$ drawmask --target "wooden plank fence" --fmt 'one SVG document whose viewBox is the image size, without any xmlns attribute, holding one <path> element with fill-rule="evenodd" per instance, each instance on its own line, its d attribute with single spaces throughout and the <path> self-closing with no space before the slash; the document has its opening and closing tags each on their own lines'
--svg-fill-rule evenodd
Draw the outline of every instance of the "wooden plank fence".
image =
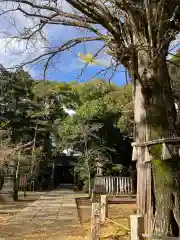
<svg viewBox="0 0 180 240">
<path fill-rule="evenodd" d="M 95 185 L 101 186 L 105 191 L 106 193 L 111 194 L 133 194 L 133 182 L 131 177 L 114 177 L 110 176 L 106 177 L 107 176 L 103 176 L 101 177 L 96 177 L 95 180 Z"/>
</svg>

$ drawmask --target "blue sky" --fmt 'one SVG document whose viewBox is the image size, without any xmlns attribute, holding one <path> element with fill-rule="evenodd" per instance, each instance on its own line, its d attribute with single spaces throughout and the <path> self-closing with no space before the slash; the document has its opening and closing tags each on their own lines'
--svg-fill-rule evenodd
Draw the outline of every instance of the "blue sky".
<svg viewBox="0 0 180 240">
<path fill-rule="evenodd" d="M 46 79 L 50 80 L 61 81 L 66 81 L 64 82 L 72 81 L 76 80 L 82 82 L 91 80 L 91 79 L 96 77 L 98 78 L 102 78 L 108 81 L 110 80 L 111 81 L 116 84 L 121 85 L 126 83 L 126 79 L 124 69 L 122 68 L 117 69 L 117 70 L 114 74 L 112 70 L 106 72 L 106 74 L 102 73 L 98 74 L 100 71 L 104 69 L 104 67 L 94 65 L 90 65 L 85 68 L 86 69 L 83 68 L 85 64 L 81 64 L 78 60 L 74 60 L 74 66 L 72 63 L 72 67 L 70 67 L 64 68 L 64 63 L 61 68 L 61 64 L 54 65 L 50 67 L 49 68 L 46 74 Z M 36 74 L 32 74 L 33 77 L 37 79 L 43 79 L 43 66 L 39 64 L 33 67 L 33 71 Z M 68 54 L 67 54 L 64 59 L 65 60 L 69 60 Z M 79 64 L 82 67 L 74 67 Z M 81 69 L 85 69 L 83 70 L 83 74 Z"/>
<path fill-rule="evenodd" d="M 32 41 L 28 42 L 26 46 L 26 42 L 13 40 L 9 38 L 4 38 L 4 36 L 13 36 L 18 34 L 26 27 L 34 25 L 39 20 L 33 19 L 32 20 L 26 17 L 20 12 L 16 12 L 9 13 L 0 17 L 0 37 L 3 36 L 0 40 L 0 54 L 1 58 L 0 63 L 7 67 L 13 67 L 30 60 L 42 54 L 52 48 L 60 46 L 67 41 L 73 38 L 82 37 L 93 36 L 92 33 L 71 27 L 56 25 L 50 25 L 44 28 L 44 34 L 48 40 L 49 43 L 45 42 L 38 36 Z M 72 81 L 76 80 L 81 81 L 87 81 L 92 79 L 99 72 L 104 68 L 98 65 L 90 65 L 86 67 L 81 75 L 80 74 L 85 65 L 78 57 L 78 53 L 88 53 L 95 54 L 99 48 L 101 48 L 103 43 L 98 41 L 79 45 L 78 45 L 69 51 L 63 52 L 54 59 L 46 74 L 46 78 L 49 80 L 64 81 Z M 26 66 L 26 70 L 28 70 L 34 79 L 43 79 L 43 62 L 40 63 Z M 119 68 L 110 80 L 120 85 L 125 83 L 125 74 L 123 69 Z M 101 62 L 107 66 L 110 64 L 111 58 L 106 53 L 102 51 L 97 58 Z M 98 74 L 97 77 L 106 79 L 108 81 L 112 75 L 112 69 L 105 74 Z M 72 11 L 64 0 L 62 4 L 66 11 Z M 31 12 L 34 10 L 26 6 L 23 8 L 27 11 Z M 6 6 L 4 7 L 12 9 L 12 5 Z M 3 9 L 3 3 L 0 3 L 1 9 Z M 104 32 L 106 30 L 102 29 L 100 30 Z"/>
<path fill-rule="evenodd" d="M 80 44 L 74 47 L 69 51 L 64 52 L 59 54 L 58 56 L 53 59 L 52 64 L 49 68 L 46 74 L 46 79 L 50 80 L 63 81 L 75 81 L 73 80 L 82 81 L 86 81 L 90 80 L 95 77 L 103 78 L 109 81 L 109 79 L 116 84 L 121 85 L 126 82 L 125 77 L 124 69 L 121 67 L 114 73 L 113 69 L 99 73 L 102 70 L 106 68 L 97 64 L 89 65 L 85 67 L 85 64 L 78 58 L 78 53 L 86 53 L 91 52 L 89 53 L 95 54 L 103 45 L 103 43 L 99 41 L 95 41 L 90 43 Z M 80 31 L 73 27 L 57 26 L 53 26 L 51 25 L 46 27 L 45 31 L 48 33 L 48 39 L 53 47 L 57 47 L 63 43 L 71 39 L 79 37 L 94 36 L 88 32 L 88 34 L 84 31 Z M 104 51 L 101 51 L 97 58 L 98 61 L 107 66 L 109 66 L 111 59 Z M 43 64 L 37 64 L 32 68 L 35 73 L 34 77 L 39 79 L 43 79 Z"/>
<path fill-rule="evenodd" d="M 103 68 L 101 68 L 97 66 L 90 66 L 92 67 L 87 67 L 82 75 L 79 78 L 80 73 L 81 73 L 80 69 L 74 70 L 73 72 L 65 73 L 64 72 L 60 70 L 60 75 L 58 71 L 49 72 L 49 73 L 47 76 L 47 77 L 50 81 L 51 79 L 59 81 L 59 80 L 68 81 L 76 80 L 81 81 L 86 81 L 90 80 L 95 76 L 100 77 L 98 78 L 103 78 L 108 81 L 111 77 L 112 73 L 112 71 L 109 71 L 105 76 L 102 74 L 97 75 L 97 73 Z M 121 85 L 125 83 L 125 76 L 123 71 L 122 73 L 119 69 L 112 78 L 111 81 L 119 85 Z"/>
</svg>

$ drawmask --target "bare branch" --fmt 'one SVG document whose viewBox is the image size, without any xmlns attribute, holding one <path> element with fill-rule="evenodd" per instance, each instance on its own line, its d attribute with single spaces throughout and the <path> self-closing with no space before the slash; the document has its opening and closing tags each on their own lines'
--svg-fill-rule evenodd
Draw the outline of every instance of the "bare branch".
<svg viewBox="0 0 180 240">
<path fill-rule="evenodd" d="M 10 12 L 16 12 L 18 10 L 16 9 L 12 9 L 4 11 L 1 9 L 1 11 L 0 16 L 4 15 Z"/>
<path fill-rule="evenodd" d="M 133 63 L 138 57 L 138 51 L 142 49 L 150 54 L 157 57 L 157 53 L 163 55 L 164 58 L 167 55 L 161 53 L 169 44 L 172 39 L 175 35 L 176 31 L 174 27 L 170 27 L 169 16 L 173 16 L 174 22 L 178 17 L 178 8 L 176 7 L 180 0 L 174 0 L 172 5 L 168 11 L 169 0 L 158 1 L 157 6 L 157 11 L 154 11 L 156 6 L 151 0 L 142 0 L 142 4 L 138 4 L 133 1 L 119 0 L 108 1 L 102 0 L 64 0 L 77 11 L 75 12 L 66 12 L 57 4 L 50 0 L 46 1 L 16 0 L 8 0 L 4 1 L 0 0 L 2 2 L 13 2 L 18 4 L 17 11 L 19 11 L 29 18 L 34 18 L 39 19 L 39 23 L 30 28 L 26 29 L 19 35 L 19 39 L 31 40 L 36 34 L 44 35 L 43 30 L 46 25 L 56 25 L 71 26 L 79 28 L 86 29 L 98 37 L 93 40 L 102 40 L 108 48 L 112 50 L 110 53 L 116 60 L 127 68 L 135 73 L 137 78 L 139 78 L 138 65 Z M 44 75 L 52 59 L 59 53 L 63 51 L 68 50 L 72 47 L 81 42 L 72 39 L 72 40 L 55 49 L 49 48 L 49 51 L 24 64 L 35 62 L 47 57 L 48 59 L 45 65 Z M 99 25 L 105 29 L 108 33 L 102 33 L 102 31 L 98 29 Z M 32 10 L 26 10 L 23 6 L 30 6 Z M 155 46 L 155 50 L 152 54 L 152 50 Z M 175 24 L 177 28 L 176 21 Z"/>
<path fill-rule="evenodd" d="M 43 23 L 51 24 L 55 25 L 55 24 L 59 25 L 70 26 L 83 28 L 87 29 L 91 31 L 99 36 L 101 36 L 102 40 L 105 39 L 103 40 L 107 40 L 107 37 L 99 32 L 96 28 L 93 27 L 89 24 L 85 22 L 73 21 L 68 20 L 64 19 L 64 20 L 62 19 L 58 19 L 60 20 L 49 20 L 51 21 L 42 20 Z"/>
<path fill-rule="evenodd" d="M 32 7 L 33 8 L 41 10 L 47 10 L 49 11 L 58 13 L 61 12 L 59 8 L 50 6 L 48 5 L 41 5 L 31 2 L 33 1 L 27 0 L 13 0 L 13 2 L 21 4 L 24 4 Z M 1 2 L 11 2 L 8 0 L 1 0 Z"/>
<path fill-rule="evenodd" d="M 96 41 L 100 41 L 103 39 L 96 37 L 83 37 L 85 38 L 81 37 L 83 38 L 78 38 L 72 39 L 68 41 L 56 49 L 57 50 L 47 52 L 47 53 L 42 54 L 34 59 L 27 62 L 23 64 L 23 66 L 37 61 L 42 58 L 49 55 L 54 55 L 54 56 L 58 53 L 62 52 L 71 48 L 78 44 L 85 42 Z"/>
<path fill-rule="evenodd" d="M 55 13 L 50 16 L 44 14 L 30 13 L 24 10 L 20 7 L 19 7 L 15 10 L 19 10 L 20 11 L 27 16 L 39 18 L 41 18 L 41 22 L 44 19 L 50 20 L 56 22 L 60 21 L 60 19 L 61 21 L 63 16 L 63 18 L 72 19 L 78 21 L 80 21 L 93 24 L 96 22 L 86 17 L 80 16 L 70 13 L 69 13 L 62 11 L 58 12 L 60 13 Z"/>
</svg>

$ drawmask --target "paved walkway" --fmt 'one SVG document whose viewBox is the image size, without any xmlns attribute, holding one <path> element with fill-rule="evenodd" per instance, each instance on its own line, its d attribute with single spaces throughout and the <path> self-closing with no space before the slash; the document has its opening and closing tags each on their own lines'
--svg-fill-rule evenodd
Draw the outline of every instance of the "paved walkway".
<svg viewBox="0 0 180 240">
<path fill-rule="evenodd" d="M 48 231 L 52 231 L 53 234 L 58 229 L 62 229 L 62 233 L 59 239 L 63 240 L 63 230 L 69 228 L 68 226 L 72 227 L 74 225 L 78 225 L 79 221 L 74 191 L 68 190 L 62 189 L 64 190 L 58 190 L 49 192 L 32 203 L 28 204 L 28 206 L 13 216 L 9 219 L 6 226 L 2 229 L 0 229 L 0 238 L 7 240 L 14 239 L 32 239 L 30 238 L 26 238 L 30 231 L 33 239 L 37 237 L 31 233 L 39 232 L 37 234 L 44 233 L 45 235 L 41 238 L 38 235 L 38 239 L 48 239 L 46 235 L 44 230 L 48 225 Z"/>
</svg>

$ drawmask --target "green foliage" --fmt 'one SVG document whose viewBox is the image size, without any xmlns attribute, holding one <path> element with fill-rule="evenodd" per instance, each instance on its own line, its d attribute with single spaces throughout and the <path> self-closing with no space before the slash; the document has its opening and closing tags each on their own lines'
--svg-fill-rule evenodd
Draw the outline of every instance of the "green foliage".
<svg viewBox="0 0 180 240">
<path fill-rule="evenodd" d="M 80 156 L 74 164 L 74 170 L 80 181 L 82 182 L 84 191 L 89 189 L 89 193 L 91 193 L 92 181 L 94 180 L 92 180 L 96 172 L 95 160 L 99 154 L 99 149 L 97 149 L 94 147 L 87 149 L 87 151 Z"/>
<path fill-rule="evenodd" d="M 130 84 L 124 87 L 117 87 L 116 89 L 105 96 L 105 101 L 107 104 L 110 111 L 111 109 L 114 113 L 119 114 L 117 120 L 117 125 L 120 129 L 122 133 L 123 132 L 127 135 L 132 136 L 133 134 L 133 127 L 134 113 L 133 109 L 132 92 L 132 85 Z"/>
<path fill-rule="evenodd" d="M 69 100 L 73 98 L 74 97 L 72 92 L 71 85 L 66 83 L 61 82 L 47 81 L 42 80 L 38 81 L 34 81 L 33 87 L 33 91 L 34 95 L 37 99 L 42 99 L 47 98 L 52 99 L 56 97 L 60 100 L 61 100 L 62 103 L 67 104 Z"/>
<path fill-rule="evenodd" d="M 112 163 L 110 164 L 106 164 L 105 168 L 104 175 L 109 176 L 111 175 L 116 176 L 127 176 L 128 172 L 128 167 L 125 167 L 125 166 L 121 164 Z"/>
<path fill-rule="evenodd" d="M 79 83 L 75 82 L 69 83 L 42 81 L 34 81 L 27 73 L 22 70 L 16 73 L 12 73 L 4 70 L 0 75 L 1 87 L 0 105 L 2 110 L 1 128 L 11 134 L 10 139 L 11 144 L 18 144 L 21 142 L 25 143 L 30 141 L 35 142 L 34 151 L 31 147 L 25 154 L 28 164 L 33 160 L 35 163 L 42 160 L 47 161 L 51 161 L 58 151 L 62 151 L 65 149 L 70 148 L 81 153 L 81 157 L 75 163 L 75 170 L 81 181 L 86 185 L 91 181 L 95 170 L 95 159 L 101 154 L 105 165 L 109 170 L 108 174 L 117 174 L 124 171 L 129 165 L 131 158 L 131 150 L 130 141 L 122 134 L 117 126 L 121 124 L 124 132 L 131 131 L 127 128 L 131 123 L 130 115 L 123 113 L 123 110 L 132 104 L 131 91 L 131 85 L 125 88 L 114 85 L 100 79 L 93 80 L 87 83 Z M 75 110 L 77 114 L 70 116 L 66 113 L 64 107 Z M 124 119 L 124 124 L 121 120 Z"/>
<path fill-rule="evenodd" d="M 0 96 L 1 118 L 1 129 L 7 131 L 10 138 L 10 144 L 15 146 L 21 142 L 22 143 L 30 142 L 35 140 L 35 149 L 32 154 L 35 155 L 36 160 L 40 160 L 36 150 L 41 146 L 43 153 L 43 159 L 51 160 L 56 151 L 55 148 L 56 148 L 53 137 L 57 138 L 57 125 L 60 119 L 66 116 L 63 106 L 72 96 L 70 93 L 71 89 L 68 84 L 44 81 L 33 81 L 30 75 L 22 70 L 18 72 L 9 72 L 4 69 L 2 69 L 0 76 L 1 89 Z M 32 155 L 30 148 L 26 155 Z"/>
<path fill-rule="evenodd" d="M 75 105 L 80 116 L 85 119 L 89 118 L 97 120 L 102 118 L 107 120 L 112 121 L 121 129 L 121 131 L 131 136 L 133 131 L 133 117 L 134 119 L 133 113 L 132 90 L 132 86 L 130 85 L 123 87 L 119 87 L 113 84 L 111 84 L 103 80 L 99 79 L 95 79 L 85 83 L 73 85 L 73 90 L 77 97 L 78 101 Z"/>
<path fill-rule="evenodd" d="M 105 172 L 109 174 L 121 174 L 127 175 L 127 169 L 131 160 L 131 150 L 130 141 L 121 133 L 119 128 L 115 126 L 120 123 L 119 122 L 122 116 L 129 122 L 128 116 L 132 116 L 130 115 L 122 113 L 122 109 L 125 109 L 128 105 L 132 104 L 131 87 L 123 88 L 110 84 L 100 79 L 96 79 L 86 83 L 77 83 L 72 86 L 72 90 L 76 96 L 76 102 L 74 102 L 74 107 L 76 111 L 76 114 L 70 117 L 65 118 L 61 123 L 59 130 L 59 148 L 63 149 L 66 148 L 70 148 L 81 153 L 81 156 L 75 164 L 76 173 L 86 186 L 89 179 L 89 175 L 93 176 L 94 172 L 95 158 L 100 154 L 104 155 L 102 161 L 104 161 Z M 124 124 L 124 131 L 128 132 L 127 128 Z M 89 155 L 91 152 L 91 158 Z"/>
<path fill-rule="evenodd" d="M 1 119 L 2 121 L 0 126 L 4 129 L 9 129 L 11 133 L 11 138 L 14 143 L 18 142 L 22 139 L 22 135 L 25 139 L 27 136 L 27 130 L 29 123 L 28 110 L 32 108 L 32 101 L 33 95 L 31 89 L 32 84 L 32 80 L 29 75 L 29 74 L 23 71 L 22 70 L 16 73 L 7 72 L 6 70 L 3 70 L 0 75 L 0 84 L 1 88 L 0 95 Z"/>
<path fill-rule="evenodd" d="M 101 79 L 96 79 L 85 83 L 78 83 L 73 85 L 73 90 L 79 97 L 80 95 L 80 99 L 79 99 L 81 102 L 82 103 L 86 101 L 97 100 L 95 99 L 103 98 L 107 93 L 112 92 L 115 88 L 116 90 L 116 86 L 113 85 Z"/>
<path fill-rule="evenodd" d="M 112 114 L 112 113 L 108 111 L 107 106 L 103 101 L 99 100 L 91 100 L 93 101 L 88 101 L 83 104 L 81 108 L 77 109 L 77 113 L 80 119 L 84 120 L 85 121 L 96 120 L 96 121 L 104 119 L 102 120 L 104 120 L 111 116 Z"/>
</svg>

